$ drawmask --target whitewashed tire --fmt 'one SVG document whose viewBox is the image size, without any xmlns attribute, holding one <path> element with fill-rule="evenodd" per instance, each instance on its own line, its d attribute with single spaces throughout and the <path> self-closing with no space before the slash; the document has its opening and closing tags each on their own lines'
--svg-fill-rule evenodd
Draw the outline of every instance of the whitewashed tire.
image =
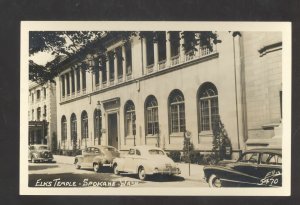
<svg viewBox="0 0 300 205">
<path fill-rule="evenodd" d="M 215 188 L 221 188 L 222 186 L 222 184 L 220 178 L 214 174 L 213 174 L 209 177 L 209 181 L 208 182 L 210 187 Z"/>
<path fill-rule="evenodd" d="M 116 163 L 113 167 L 113 170 L 115 175 L 119 175 L 120 174 L 117 168 L 117 164 Z"/>
<path fill-rule="evenodd" d="M 98 173 L 99 171 L 100 173 L 100 167 L 101 167 L 100 163 L 95 163 L 94 162 L 93 167 L 94 172 Z"/>
<path fill-rule="evenodd" d="M 144 167 L 140 167 L 138 171 L 138 175 L 139 179 L 143 181 L 146 180 L 147 175 L 146 174 Z"/>
</svg>

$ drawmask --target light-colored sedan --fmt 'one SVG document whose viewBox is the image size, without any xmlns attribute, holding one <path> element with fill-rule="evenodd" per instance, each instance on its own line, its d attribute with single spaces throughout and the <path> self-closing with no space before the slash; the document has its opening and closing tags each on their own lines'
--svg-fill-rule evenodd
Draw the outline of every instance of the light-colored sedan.
<svg viewBox="0 0 300 205">
<path fill-rule="evenodd" d="M 165 175 L 171 175 L 180 174 L 181 172 L 180 170 L 171 158 L 168 157 L 165 152 L 161 149 L 156 147 L 142 146 L 137 146 L 130 148 L 128 154 L 123 157 L 113 159 L 113 164 L 114 174 L 118 174 L 121 172 L 125 172 L 131 174 L 138 174 L 139 180 L 144 180 L 150 175 L 154 175 L 158 174 Z"/>
<path fill-rule="evenodd" d="M 115 157 L 119 157 L 120 155 L 119 151 L 115 148 L 111 146 L 107 146 L 97 145 L 99 146 L 94 146 L 88 147 L 84 150 L 82 151 L 82 155 L 77 155 L 74 162 L 76 169 L 85 168 L 93 168 L 95 172 L 99 172 L 101 167 L 111 167 L 112 165 L 113 160 Z"/>
</svg>

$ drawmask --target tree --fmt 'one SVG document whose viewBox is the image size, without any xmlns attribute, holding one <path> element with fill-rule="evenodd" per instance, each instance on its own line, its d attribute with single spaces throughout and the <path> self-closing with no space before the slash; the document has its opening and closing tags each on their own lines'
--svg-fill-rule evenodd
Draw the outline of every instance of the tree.
<svg viewBox="0 0 300 205">
<path fill-rule="evenodd" d="M 98 65 L 102 65 L 107 61 L 106 52 L 105 39 L 114 38 L 121 39 L 126 42 L 133 36 L 146 37 L 151 37 L 154 39 L 153 43 L 157 43 L 158 32 L 152 31 L 143 31 L 139 32 L 135 31 L 114 31 L 110 32 L 104 31 L 30 31 L 29 36 L 29 54 L 31 56 L 39 52 L 47 52 L 54 56 L 54 60 L 43 65 L 39 65 L 32 60 L 29 61 L 29 79 L 40 84 L 43 84 L 49 81 L 54 82 L 54 78 L 60 73 L 62 68 L 60 65 L 64 60 L 75 56 L 81 60 L 81 67 L 84 69 L 90 69 L 93 73 Z M 184 38 L 190 42 L 189 44 L 183 44 L 184 50 L 197 50 L 195 45 L 205 45 L 212 50 L 212 42 L 216 44 L 221 42 L 215 32 L 209 31 L 195 31 L 193 32 L 183 32 L 180 38 Z M 90 62 L 94 62 L 92 66 L 91 66 Z M 201 38 L 195 38 L 197 36 Z"/>
<path fill-rule="evenodd" d="M 213 128 L 213 137 L 214 135 L 213 142 L 213 147 L 212 151 L 213 151 L 214 158 L 218 161 L 222 160 L 226 158 L 226 147 L 230 147 L 231 150 L 231 142 L 226 131 L 224 127 L 224 125 L 219 118 L 215 121 Z"/>
</svg>

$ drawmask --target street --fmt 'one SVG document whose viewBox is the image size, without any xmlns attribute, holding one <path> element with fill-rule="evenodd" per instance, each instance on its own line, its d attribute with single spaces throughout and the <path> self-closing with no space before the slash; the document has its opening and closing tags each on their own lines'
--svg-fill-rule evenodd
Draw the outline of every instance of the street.
<svg viewBox="0 0 300 205">
<path fill-rule="evenodd" d="M 130 175 L 126 174 L 116 175 L 112 173 L 112 169 L 108 168 L 102 169 L 100 173 L 96 173 L 91 169 L 75 169 L 74 165 L 67 163 L 58 162 L 54 163 L 33 163 L 29 162 L 29 187 L 98 187 L 165 187 L 208 187 L 208 184 L 201 178 L 192 178 L 184 177 L 183 173 L 178 176 L 150 176 L 146 181 L 142 181 L 138 179 L 135 175 Z"/>
</svg>

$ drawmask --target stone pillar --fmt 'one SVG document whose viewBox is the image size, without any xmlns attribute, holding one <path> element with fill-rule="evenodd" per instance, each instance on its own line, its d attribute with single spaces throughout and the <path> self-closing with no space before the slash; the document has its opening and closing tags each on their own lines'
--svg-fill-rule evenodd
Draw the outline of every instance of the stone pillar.
<svg viewBox="0 0 300 205">
<path fill-rule="evenodd" d="M 127 80 L 126 79 L 126 52 L 125 45 L 123 45 L 122 48 L 122 53 L 123 63 L 122 61 L 123 69 L 123 81 Z"/>
<path fill-rule="evenodd" d="M 200 37 L 201 34 L 199 32 L 196 36 L 196 43 L 197 41 L 198 45 L 196 45 L 197 52 L 196 50 L 195 56 L 201 56 L 201 52 L 202 54 L 201 50 Z"/>
<path fill-rule="evenodd" d="M 179 56 L 180 60 L 181 63 L 185 62 L 185 51 L 183 46 L 184 42 L 184 38 L 182 38 L 182 36 L 183 32 L 181 32 L 179 33 L 180 39 L 180 58 Z"/>
<path fill-rule="evenodd" d="M 75 96 L 77 92 L 77 72 L 75 68 L 74 71 L 74 82 Z"/>
<path fill-rule="evenodd" d="M 114 53 L 115 53 L 114 56 L 114 84 L 118 84 L 118 64 L 117 60 L 118 62 L 116 51 L 117 51 L 115 48 Z"/>
<path fill-rule="evenodd" d="M 158 57 L 159 59 L 158 52 L 158 42 L 155 42 L 154 45 L 154 63 L 153 70 L 154 72 L 158 70 Z"/>
<path fill-rule="evenodd" d="M 166 35 L 166 67 L 169 67 L 170 66 L 171 58 L 171 47 L 170 38 L 170 34 L 167 30 Z"/>
<path fill-rule="evenodd" d="M 80 72 L 79 71 L 80 75 L 80 93 L 83 88 L 83 83 L 82 70 L 83 69 L 79 68 Z"/>
<path fill-rule="evenodd" d="M 99 89 L 101 87 L 102 83 L 102 70 L 99 69 Z"/>
<path fill-rule="evenodd" d="M 72 94 L 72 72 L 69 72 L 69 83 L 70 97 Z"/>
<path fill-rule="evenodd" d="M 107 86 L 109 86 L 110 76 L 109 62 L 109 61 L 108 57 L 106 63 L 106 67 L 107 71 L 106 69 L 107 73 L 106 71 L 107 77 Z"/>
<path fill-rule="evenodd" d="M 147 73 L 147 67 L 146 69 L 147 63 L 147 55 L 146 42 L 146 38 L 142 38 L 142 52 L 143 68 L 143 75 L 146 75 Z"/>
</svg>

